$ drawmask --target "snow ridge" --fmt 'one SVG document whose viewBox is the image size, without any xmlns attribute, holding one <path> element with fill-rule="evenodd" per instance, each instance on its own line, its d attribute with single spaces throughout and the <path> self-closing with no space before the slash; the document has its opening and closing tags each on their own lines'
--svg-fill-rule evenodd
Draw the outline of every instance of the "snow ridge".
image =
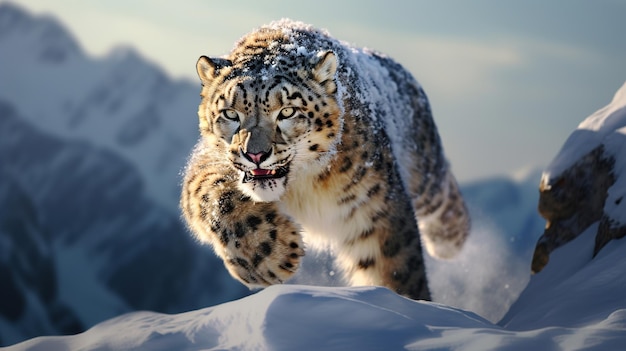
<svg viewBox="0 0 626 351">
<path fill-rule="evenodd" d="M 572 327 L 557 326 L 520 331 L 511 331 L 493 324 L 472 313 L 434 303 L 415 301 L 399 296 L 387 289 L 378 287 L 346 288 L 332 288 L 282 285 L 269 287 L 261 292 L 243 299 L 200 310 L 177 315 L 166 315 L 149 312 L 136 312 L 112 319 L 76 336 L 33 339 L 6 349 L 7 351 L 30 350 L 77 350 L 82 349 L 164 351 L 169 350 L 358 350 L 520 350 L 538 349 L 545 350 L 618 350 L 626 339 L 626 309 L 618 309 L 598 322 Z"/>
</svg>

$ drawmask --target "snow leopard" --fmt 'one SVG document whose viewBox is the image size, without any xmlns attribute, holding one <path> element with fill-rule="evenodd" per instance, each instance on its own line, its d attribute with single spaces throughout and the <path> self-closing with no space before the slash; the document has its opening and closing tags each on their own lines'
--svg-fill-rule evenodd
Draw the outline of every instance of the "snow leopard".
<svg viewBox="0 0 626 351">
<path fill-rule="evenodd" d="M 240 39 L 229 54 L 219 57 L 200 56 L 196 66 L 202 87 L 198 112 L 200 137 L 185 167 L 180 206 L 187 225 L 200 241 L 210 244 L 232 276 L 253 289 L 285 282 L 296 273 L 306 250 L 316 247 L 329 247 L 336 265 L 351 286 L 374 285 L 383 286 L 412 299 L 431 300 L 422 248 L 436 258 L 451 258 L 460 251 L 469 234 L 470 220 L 463 198 L 445 155 L 426 94 L 411 74 L 393 59 L 377 51 L 357 47 L 332 37 L 328 32 L 300 22 L 284 19 L 258 28 Z"/>
</svg>

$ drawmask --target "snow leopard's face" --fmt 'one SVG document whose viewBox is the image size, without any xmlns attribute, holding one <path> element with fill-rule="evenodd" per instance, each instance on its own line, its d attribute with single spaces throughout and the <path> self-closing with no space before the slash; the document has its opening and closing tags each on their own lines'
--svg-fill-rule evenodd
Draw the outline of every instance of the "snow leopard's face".
<svg viewBox="0 0 626 351">
<path fill-rule="evenodd" d="M 335 150 L 341 131 L 341 112 L 336 99 L 337 88 L 334 77 L 337 64 L 335 53 L 325 52 L 316 57 L 314 62 L 307 66 L 300 67 L 288 62 L 283 58 L 276 58 L 284 67 L 270 69 L 257 62 L 254 70 L 249 69 L 250 63 L 200 57 L 197 68 L 204 87 L 202 93 L 203 99 L 199 109 L 200 125 L 203 135 L 212 134 L 224 141 L 227 152 L 223 155 L 240 173 L 240 189 L 256 201 L 277 201 L 287 189 L 289 180 L 317 165 L 325 165 Z M 270 65 L 277 65 L 275 60 Z"/>
</svg>

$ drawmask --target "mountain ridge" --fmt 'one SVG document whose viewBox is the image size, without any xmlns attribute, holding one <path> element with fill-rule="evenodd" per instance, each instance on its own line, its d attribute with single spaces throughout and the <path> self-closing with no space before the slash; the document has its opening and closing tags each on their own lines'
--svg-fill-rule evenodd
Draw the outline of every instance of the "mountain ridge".
<svg viewBox="0 0 626 351">
<path fill-rule="evenodd" d="M 144 177 L 149 195 L 172 211 L 177 211 L 178 178 L 188 154 L 197 140 L 197 105 L 199 101 L 197 86 L 185 80 L 173 80 L 157 65 L 147 60 L 132 48 L 118 47 L 102 58 L 92 58 L 86 55 L 69 32 L 52 16 L 34 17 L 18 6 L 3 2 L 0 6 L 0 27 L 8 29 L 0 36 L 0 76 L 11 84 L 0 84 L 0 98 L 11 102 L 20 113 L 34 124 L 55 135 L 66 138 L 81 139 L 117 152 L 135 164 Z"/>
</svg>

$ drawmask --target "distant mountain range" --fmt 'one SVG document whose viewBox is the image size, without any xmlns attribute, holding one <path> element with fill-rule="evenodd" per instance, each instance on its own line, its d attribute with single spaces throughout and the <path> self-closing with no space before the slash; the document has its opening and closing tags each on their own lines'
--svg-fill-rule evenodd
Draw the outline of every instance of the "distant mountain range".
<svg viewBox="0 0 626 351">
<path fill-rule="evenodd" d="M 180 312 L 244 296 L 248 291 L 232 280 L 210 250 L 197 244 L 187 233 L 177 214 L 157 204 L 145 194 L 142 178 L 133 165 L 116 154 L 81 141 L 70 141 L 50 136 L 31 126 L 8 105 L 0 101 L 0 228 L 0 316 L 14 323 L 10 326 L 0 322 L 0 337 L 9 327 L 18 329 L 9 334 L 27 337 L 44 334 L 73 333 L 104 319 L 133 310 L 155 310 L 165 312 Z"/>
<path fill-rule="evenodd" d="M 143 179 L 148 195 L 170 209 L 175 210 L 177 206 L 179 174 L 192 147 L 197 139 L 197 105 L 199 101 L 199 85 L 184 81 L 175 81 L 166 76 L 160 68 L 139 56 L 133 49 L 121 47 L 114 49 L 104 58 L 92 58 L 87 56 L 73 37 L 61 24 L 51 17 L 34 17 L 19 7 L 10 3 L 1 3 L 0 8 L 0 74 L 0 98 L 10 103 L 25 118 L 35 126 L 56 136 L 84 141 L 110 150 L 121 155 L 135 165 Z"/>
<path fill-rule="evenodd" d="M 204 307 L 243 296 L 250 292 L 232 279 L 209 248 L 200 245 L 190 237 L 179 218 L 178 203 L 180 172 L 197 137 L 197 111 L 199 84 L 172 80 L 159 68 L 129 48 L 116 48 L 104 58 L 90 58 L 65 28 L 52 17 L 35 17 L 17 5 L 4 2 L 0 6 L 0 346 L 41 335 L 75 333 L 112 316 L 138 309 L 174 313 Z M 531 250 L 544 225 L 536 212 L 538 172 L 521 181 L 502 178 L 484 180 L 461 186 L 474 219 L 496 227 L 515 250 Z M 326 263 L 313 262 L 307 266 L 316 275 L 315 267 Z"/>
</svg>

